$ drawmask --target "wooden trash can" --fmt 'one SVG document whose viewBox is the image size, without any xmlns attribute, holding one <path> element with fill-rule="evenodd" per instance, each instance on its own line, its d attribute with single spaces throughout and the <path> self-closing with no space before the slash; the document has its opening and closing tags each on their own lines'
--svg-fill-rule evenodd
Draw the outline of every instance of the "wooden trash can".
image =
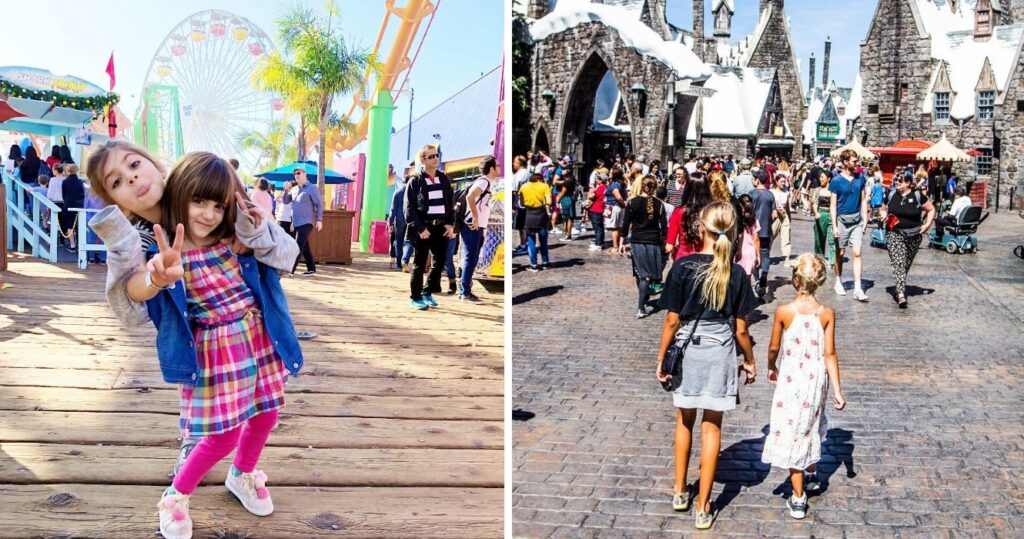
<svg viewBox="0 0 1024 539">
<path fill-rule="evenodd" d="M 344 210 L 325 210 L 323 217 L 323 229 L 319 232 L 314 230 L 310 236 L 310 247 L 317 264 L 351 264 L 352 220 L 356 212 Z"/>
</svg>

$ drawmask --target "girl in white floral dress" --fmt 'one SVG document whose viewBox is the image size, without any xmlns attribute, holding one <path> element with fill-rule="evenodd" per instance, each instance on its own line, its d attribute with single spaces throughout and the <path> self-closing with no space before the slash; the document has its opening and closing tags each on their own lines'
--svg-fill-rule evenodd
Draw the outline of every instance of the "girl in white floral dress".
<svg viewBox="0 0 1024 539">
<path fill-rule="evenodd" d="M 838 359 L 834 347 L 835 315 L 833 310 L 820 304 L 813 294 L 826 281 L 826 265 L 822 259 L 811 254 L 803 254 L 798 258 L 792 281 L 798 297 L 791 304 L 778 307 L 775 312 L 768 358 L 769 381 L 777 385 L 772 399 L 770 427 L 762 455 L 763 462 L 789 470 L 794 493 L 787 503 L 791 517 L 801 519 L 806 516 L 808 501 L 804 491 L 805 475 L 808 490 L 816 490 L 819 486 L 814 466 L 821 459 L 821 446 L 826 437 L 827 421 L 824 414 L 828 388 L 831 384 L 837 411 L 847 404 L 841 392 Z"/>
</svg>

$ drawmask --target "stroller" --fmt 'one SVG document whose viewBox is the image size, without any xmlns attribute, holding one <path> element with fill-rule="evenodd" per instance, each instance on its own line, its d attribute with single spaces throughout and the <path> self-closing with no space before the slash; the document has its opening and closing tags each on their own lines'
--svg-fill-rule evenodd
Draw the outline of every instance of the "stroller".
<svg viewBox="0 0 1024 539">
<path fill-rule="evenodd" d="M 989 216 L 988 212 L 982 215 L 983 208 L 979 206 L 973 206 L 963 210 L 955 224 L 936 228 L 929 236 L 929 245 L 939 248 L 944 248 L 949 254 L 976 252 L 978 244 L 976 236 L 978 226 Z"/>
</svg>

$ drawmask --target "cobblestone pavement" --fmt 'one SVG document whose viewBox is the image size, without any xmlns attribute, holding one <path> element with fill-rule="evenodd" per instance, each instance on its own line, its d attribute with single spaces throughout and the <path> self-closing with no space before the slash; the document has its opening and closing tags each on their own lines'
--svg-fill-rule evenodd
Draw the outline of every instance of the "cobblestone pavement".
<svg viewBox="0 0 1024 539">
<path fill-rule="evenodd" d="M 830 278 L 818 297 L 837 311 L 837 346 L 847 407 L 842 413 L 829 408 L 829 431 L 819 469 L 827 489 L 811 499 L 807 520 L 794 522 L 785 510 L 783 497 L 789 494 L 787 473 L 760 463 L 772 389 L 764 375 L 773 308 L 794 298 L 788 270 L 772 265 L 770 301 L 752 319 L 759 380 L 740 389 L 742 405 L 724 417 L 721 455 L 712 497 L 723 510 L 709 535 L 851 537 L 1024 537 L 1024 338 L 1024 263 L 1010 251 L 1024 240 L 1024 219 L 1003 210 L 981 225 L 981 252 L 960 256 L 922 247 L 908 279 L 909 310 L 898 310 L 886 289 L 893 284 L 886 250 L 865 246 L 865 285 L 871 301 L 863 304 L 834 294 Z M 587 252 L 588 241 L 558 242 L 555 236 L 551 269 L 534 274 L 522 271 L 527 257 L 514 257 L 513 291 L 513 407 L 536 413 L 535 419 L 513 423 L 513 534 L 517 537 L 633 537 L 694 535 L 693 514 L 671 512 L 673 408 L 653 376 L 663 313 L 636 320 L 636 293 L 627 258 Z M 799 218 L 794 222 L 794 254 L 813 250 L 810 221 Z M 695 439 L 688 482 L 698 478 L 699 441 Z"/>
</svg>

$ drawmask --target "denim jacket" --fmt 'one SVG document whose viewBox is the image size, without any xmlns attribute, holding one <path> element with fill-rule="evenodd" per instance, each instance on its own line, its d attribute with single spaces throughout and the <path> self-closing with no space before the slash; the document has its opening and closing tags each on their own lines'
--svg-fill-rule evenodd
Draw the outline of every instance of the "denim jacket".
<svg viewBox="0 0 1024 539">
<path fill-rule="evenodd" d="M 164 381 L 171 383 L 193 383 L 197 378 L 198 364 L 192 327 L 189 321 L 184 287 L 180 281 L 178 286 L 165 290 L 146 302 L 148 313 L 157 329 L 157 353 Z M 303 357 L 289 313 L 289 309 L 276 269 L 256 260 L 253 255 L 237 255 L 244 281 L 253 293 L 275 350 L 293 376 L 297 375 L 303 364 Z"/>
<path fill-rule="evenodd" d="M 115 315 L 127 327 L 137 326 L 151 320 L 157 328 L 157 349 L 163 378 L 170 383 L 191 383 L 198 372 L 194 338 L 188 321 L 183 282 L 144 303 L 133 302 L 127 295 L 126 284 L 129 277 L 146 259 L 138 232 L 115 205 L 98 212 L 88 223 L 108 247 L 108 268 L 106 288 L 108 302 Z M 275 349 L 293 375 L 298 373 L 303 361 L 286 300 L 277 272 L 290 272 L 299 253 L 296 241 L 275 223 L 266 220 L 257 228 L 241 215 L 236 222 L 236 237 L 253 250 L 255 254 L 238 256 L 243 278 L 256 299 Z"/>
</svg>

